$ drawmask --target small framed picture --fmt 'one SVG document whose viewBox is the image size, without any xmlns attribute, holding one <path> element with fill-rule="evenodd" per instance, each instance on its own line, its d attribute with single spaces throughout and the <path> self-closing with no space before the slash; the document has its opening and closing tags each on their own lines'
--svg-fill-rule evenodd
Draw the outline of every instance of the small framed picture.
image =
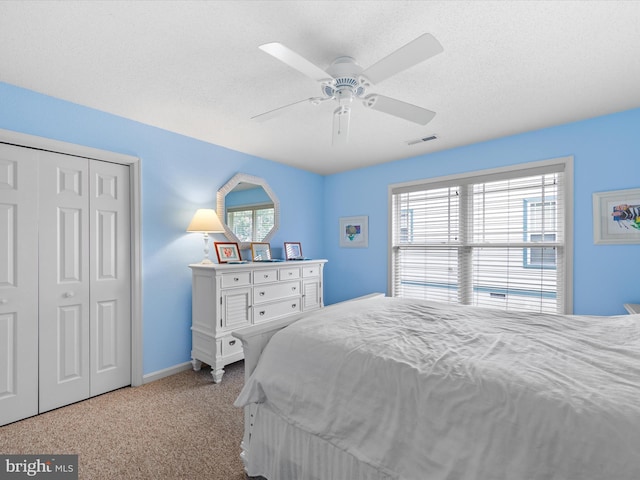
<svg viewBox="0 0 640 480">
<path fill-rule="evenodd" d="M 594 244 L 640 244 L 640 188 L 614 191 L 593 193 L 593 210 Z"/>
<path fill-rule="evenodd" d="M 251 242 L 252 261 L 259 261 L 270 260 L 272 259 L 270 245 L 269 243 L 259 242 Z"/>
<path fill-rule="evenodd" d="M 303 258 L 301 243 L 299 242 L 284 242 L 285 256 L 286 260 L 295 260 Z"/>
<path fill-rule="evenodd" d="M 347 247 L 364 248 L 368 247 L 368 216 L 355 216 L 353 217 L 341 217 L 339 221 L 340 237 L 339 247 Z"/>
<path fill-rule="evenodd" d="M 217 257 L 219 263 L 237 262 L 241 261 L 241 258 L 238 243 L 234 242 L 214 242 L 215 249 Z"/>
</svg>

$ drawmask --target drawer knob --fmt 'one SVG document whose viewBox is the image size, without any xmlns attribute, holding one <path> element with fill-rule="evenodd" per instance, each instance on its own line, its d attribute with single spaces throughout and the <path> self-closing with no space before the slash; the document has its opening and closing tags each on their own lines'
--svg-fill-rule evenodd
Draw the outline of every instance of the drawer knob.
<svg viewBox="0 0 640 480">
<path fill-rule="evenodd" d="M 8 299 L 4 298 L 2 299 L 0 299 L 0 304 L 2 304 L 3 305 L 8 303 Z"/>
<path fill-rule="evenodd" d="M 261 311 L 260 310 L 259 315 L 263 316 L 265 313 L 264 309 L 263 311 Z"/>
<path fill-rule="evenodd" d="M 259 292 L 259 294 L 260 296 L 264 296 L 266 294 L 264 293 L 266 292 L 263 291 Z"/>
<path fill-rule="evenodd" d="M 290 289 L 292 289 L 292 291 L 294 291 L 298 288 L 294 286 Z"/>
<path fill-rule="evenodd" d="M 269 278 L 269 274 L 264 274 L 264 278 L 266 279 Z"/>
<path fill-rule="evenodd" d="M 234 281 L 236 282 L 240 280 L 239 279 L 238 277 L 234 277 Z"/>
<path fill-rule="evenodd" d="M 229 345 L 231 346 L 235 345 L 236 341 L 237 340 L 231 340 L 230 342 L 229 340 Z"/>
<path fill-rule="evenodd" d="M 297 304 L 296 305 L 295 303 L 291 305 L 292 308 L 296 308 Z"/>
</svg>

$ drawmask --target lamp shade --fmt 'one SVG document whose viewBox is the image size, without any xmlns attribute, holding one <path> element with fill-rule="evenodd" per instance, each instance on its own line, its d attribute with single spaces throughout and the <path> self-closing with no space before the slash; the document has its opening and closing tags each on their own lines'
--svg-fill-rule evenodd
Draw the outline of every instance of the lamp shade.
<svg viewBox="0 0 640 480">
<path fill-rule="evenodd" d="M 194 215 L 186 231 L 189 232 L 217 233 L 224 232 L 224 228 L 214 209 L 198 209 Z"/>
</svg>

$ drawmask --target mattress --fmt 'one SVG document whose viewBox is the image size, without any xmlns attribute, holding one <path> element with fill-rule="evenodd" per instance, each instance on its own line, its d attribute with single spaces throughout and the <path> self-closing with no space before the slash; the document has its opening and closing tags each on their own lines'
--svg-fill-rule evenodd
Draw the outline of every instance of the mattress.
<svg viewBox="0 0 640 480">
<path fill-rule="evenodd" d="M 277 333 L 267 345 L 256 368 L 236 401 L 237 407 L 257 403 L 284 422 L 337 448 L 388 478 L 444 480 L 637 480 L 640 476 L 640 358 L 640 316 L 595 317 L 516 313 L 403 299 L 382 297 L 346 304 L 340 310 L 314 312 Z M 249 455 L 260 455 L 251 447 Z"/>
</svg>

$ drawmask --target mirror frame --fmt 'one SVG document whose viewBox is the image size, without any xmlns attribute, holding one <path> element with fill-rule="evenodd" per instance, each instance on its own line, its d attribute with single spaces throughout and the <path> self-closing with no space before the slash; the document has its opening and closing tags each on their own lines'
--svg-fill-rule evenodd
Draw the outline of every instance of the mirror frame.
<svg viewBox="0 0 640 480">
<path fill-rule="evenodd" d="M 229 193 L 240 183 L 251 183 L 262 187 L 273 202 L 274 206 L 274 225 L 265 238 L 259 241 L 267 244 L 279 228 L 280 206 L 278 198 L 264 179 L 246 174 L 242 173 L 237 173 L 222 187 L 217 191 L 217 214 L 223 225 L 225 230 L 225 235 L 229 241 L 236 242 L 240 245 L 240 250 L 246 250 L 251 248 L 251 242 L 241 242 L 238 238 L 229 228 L 226 223 L 225 204 L 225 196 Z"/>
</svg>

